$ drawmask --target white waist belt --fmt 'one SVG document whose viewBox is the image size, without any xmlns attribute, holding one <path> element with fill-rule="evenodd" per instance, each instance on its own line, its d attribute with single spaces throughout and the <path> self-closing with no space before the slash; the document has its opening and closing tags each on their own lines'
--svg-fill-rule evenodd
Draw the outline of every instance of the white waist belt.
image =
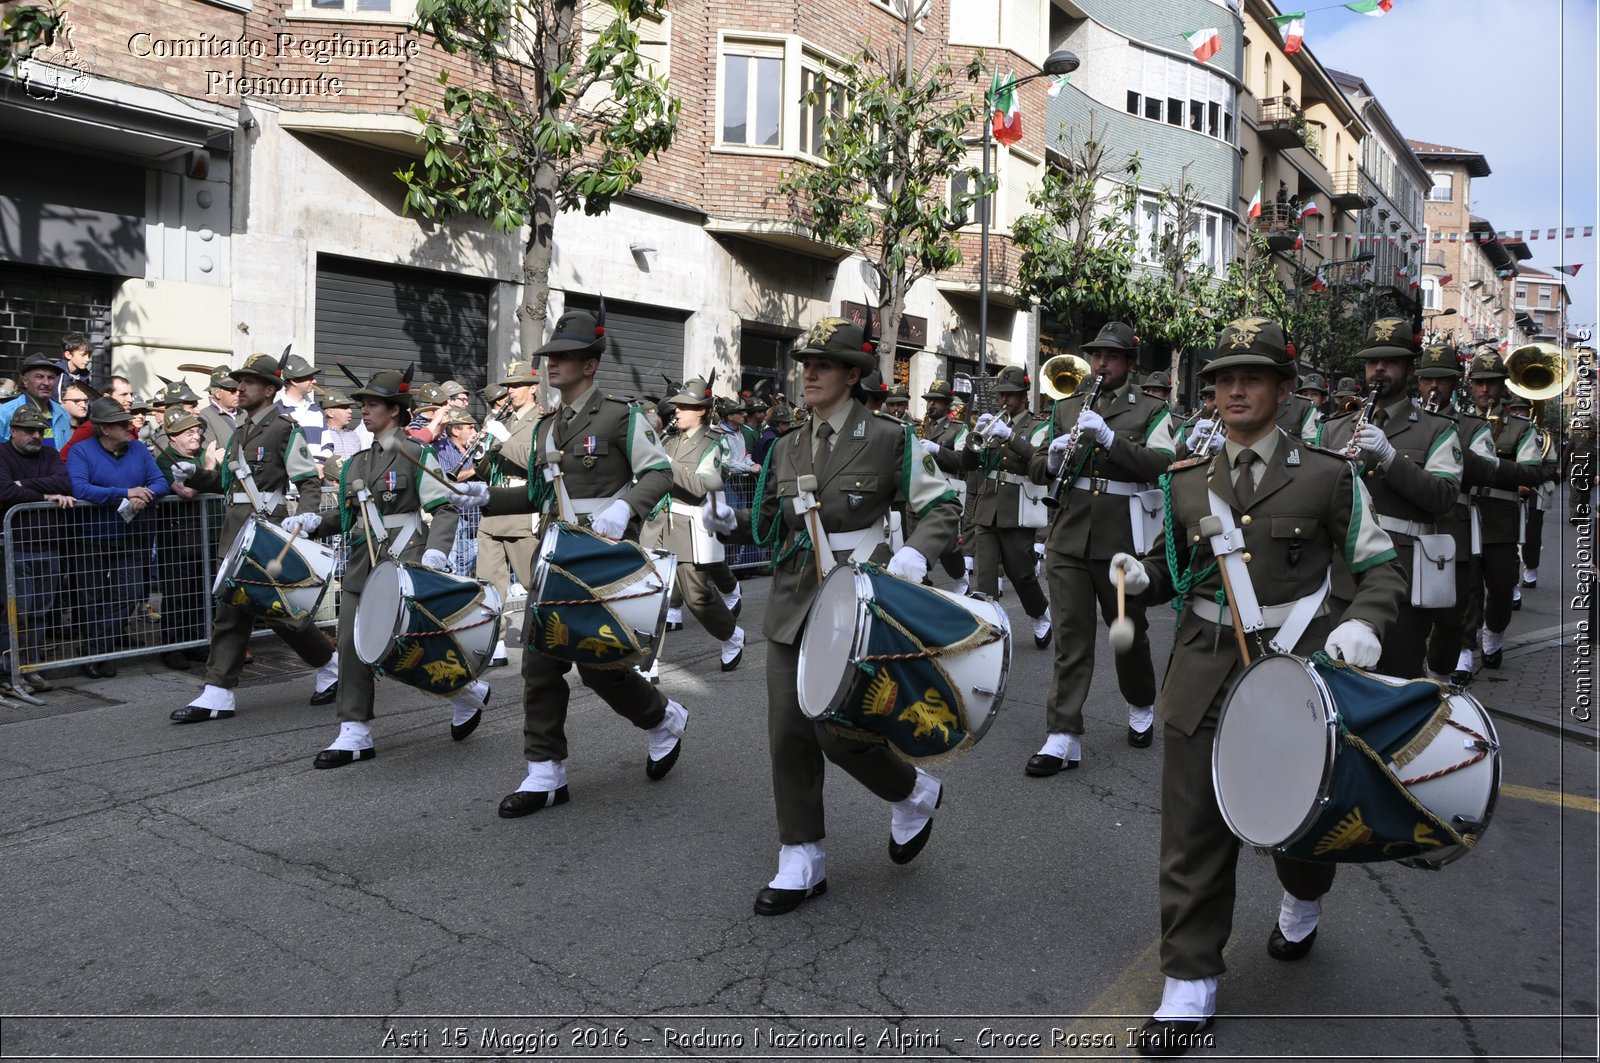
<svg viewBox="0 0 1600 1063">
<path fill-rule="evenodd" d="M 525 477 L 508 477 L 503 478 L 501 486 L 513 487 L 526 485 L 528 481 Z"/>
<path fill-rule="evenodd" d="M 266 513 L 275 510 L 284 503 L 285 493 L 281 491 L 274 492 L 260 493 L 259 497 Z M 247 492 L 240 491 L 232 494 L 231 499 L 234 504 L 254 505 L 251 495 Z"/>
<path fill-rule="evenodd" d="M 828 544 L 834 552 L 855 551 L 870 539 L 870 549 L 874 549 L 884 541 L 884 524 L 880 521 L 868 527 L 849 531 L 831 531 L 827 533 Z"/>
<path fill-rule="evenodd" d="M 1389 532 L 1406 535 L 1415 538 L 1436 533 L 1436 525 L 1415 521 L 1405 520 L 1385 515 L 1379 514 L 1376 519 L 1380 527 Z"/>
<path fill-rule="evenodd" d="M 1030 479 L 1019 474 L 1003 472 L 997 470 L 987 474 L 986 479 L 993 480 L 997 480 L 1009 484 L 1023 485 L 1033 483 Z"/>
<path fill-rule="evenodd" d="M 1225 606 L 1220 606 L 1211 598 L 1195 595 L 1190 598 L 1189 606 L 1200 618 L 1223 627 L 1232 627 L 1231 612 Z M 1299 604 L 1299 600 L 1281 605 L 1259 607 L 1267 629 L 1277 629 L 1283 627 L 1293 611 Z M 1329 611 L 1325 599 L 1313 614 L 1312 618 L 1326 615 Z"/>
<path fill-rule="evenodd" d="M 1132 496 L 1149 489 L 1149 485 L 1094 477 L 1081 477 L 1072 484 L 1073 490 L 1094 491 L 1104 494 Z"/>
<path fill-rule="evenodd" d="M 625 489 L 619 489 L 614 495 L 595 498 L 574 498 L 570 499 L 573 514 L 577 516 L 587 516 L 599 511 L 625 495 Z"/>
</svg>

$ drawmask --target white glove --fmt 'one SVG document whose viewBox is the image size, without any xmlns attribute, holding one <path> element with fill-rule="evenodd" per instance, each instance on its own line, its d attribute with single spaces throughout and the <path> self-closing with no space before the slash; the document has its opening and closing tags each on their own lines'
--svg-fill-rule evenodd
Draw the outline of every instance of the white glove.
<svg viewBox="0 0 1600 1063">
<path fill-rule="evenodd" d="M 1013 434 L 1011 427 L 1003 421 L 996 419 L 982 433 L 986 440 L 991 440 L 1002 442 L 1009 440 Z"/>
<path fill-rule="evenodd" d="M 1396 452 L 1383 430 L 1375 425 L 1367 424 L 1362 427 L 1356 435 L 1356 442 L 1367 461 L 1386 470 L 1394 459 Z"/>
<path fill-rule="evenodd" d="M 1065 433 L 1055 437 L 1050 444 L 1047 456 L 1047 471 L 1053 476 L 1059 473 L 1062 465 L 1066 459 L 1071 441 L 1070 433 Z"/>
<path fill-rule="evenodd" d="M 1082 410 L 1077 422 L 1077 427 L 1080 431 L 1089 435 L 1103 448 L 1109 448 L 1114 440 L 1114 432 L 1106 423 L 1103 417 L 1093 410 L 1087 408 Z"/>
<path fill-rule="evenodd" d="M 928 455 L 933 456 L 937 456 L 940 450 L 940 445 L 937 441 L 924 439 L 919 441 L 922 450 Z"/>
<path fill-rule="evenodd" d="M 282 521 L 281 527 L 292 534 L 303 536 L 313 535 L 321 527 L 321 519 L 317 514 L 307 513 L 288 517 Z"/>
<path fill-rule="evenodd" d="M 988 427 L 996 418 L 996 414 L 992 413 L 986 413 L 979 416 L 976 420 L 973 427 L 973 433 L 982 436 Z"/>
<path fill-rule="evenodd" d="M 1118 552 L 1110 561 L 1109 576 L 1114 585 L 1119 571 L 1124 574 L 1124 585 L 1127 593 L 1133 595 L 1142 594 L 1150 585 L 1150 577 L 1143 564 L 1131 554 Z"/>
<path fill-rule="evenodd" d="M 481 481 L 467 481 L 457 485 L 451 496 L 452 503 L 459 513 L 474 512 L 482 509 L 489 501 L 489 486 Z"/>
<path fill-rule="evenodd" d="M 1203 436 L 1210 438 L 1211 443 L 1206 453 L 1213 453 L 1222 447 L 1225 435 L 1220 431 L 1212 435 L 1215 422 L 1209 418 L 1202 418 L 1194 423 L 1187 438 L 1187 444 L 1192 451 L 1196 443 Z"/>
<path fill-rule="evenodd" d="M 175 484 L 184 483 L 191 478 L 196 470 L 194 462 L 177 462 L 172 467 L 171 481 Z"/>
<path fill-rule="evenodd" d="M 507 427 L 497 420 L 489 420 L 483 430 L 493 438 L 502 443 L 506 442 L 510 437 L 511 433 Z"/>
<path fill-rule="evenodd" d="M 887 573 L 919 584 L 926 576 L 928 571 L 928 562 L 920 551 L 910 546 L 903 546 L 892 557 L 887 567 Z"/>
<path fill-rule="evenodd" d="M 616 499 L 603 509 L 593 514 L 590 519 L 589 527 L 598 534 L 609 539 L 621 539 L 624 535 L 632 515 L 630 507 L 621 499 Z"/>
<path fill-rule="evenodd" d="M 1341 658 L 1351 665 L 1362 668 L 1370 668 L 1376 665 L 1381 655 L 1381 645 L 1375 632 L 1368 624 L 1359 620 L 1346 620 L 1330 633 L 1325 645 L 1325 651 L 1332 657 Z"/>
<path fill-rule="evenodd" d="M 702 510 L 702 522 L 707 529 L 715 534 L 730 534 L 737 528 L 737 516 L 730 506 L 714 502 L 712 497 L 708 497 L 707 503 Z"/>
<path fill-rule="evenodd" d="M 446 554 L 439 550 L 430 548 L 424 551 L 421 561 L 424 566 L 435 571 L 446 572 L 450 571 L 449 559 Z"/>
</svg>

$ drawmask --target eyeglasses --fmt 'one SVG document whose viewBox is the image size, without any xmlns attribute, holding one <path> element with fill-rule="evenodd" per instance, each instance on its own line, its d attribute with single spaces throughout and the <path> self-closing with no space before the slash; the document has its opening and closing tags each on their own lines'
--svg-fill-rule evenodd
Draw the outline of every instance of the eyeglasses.
<svg viewBox="0 0 1600 1063">
<path fill-rule="evenodd" d="M 464 405 L 469 403 L 470 399 L 468 393 L 462 393 L 457 395 L 451 396 L 450 401 L 462 404 Z"/>
</svg>

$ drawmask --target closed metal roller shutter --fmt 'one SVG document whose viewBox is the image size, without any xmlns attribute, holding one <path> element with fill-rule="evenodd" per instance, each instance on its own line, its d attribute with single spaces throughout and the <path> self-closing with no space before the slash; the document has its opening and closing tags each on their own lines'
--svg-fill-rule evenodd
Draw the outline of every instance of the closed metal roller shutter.
<svg viewBox="0 0 1600 1063">
<path fill-rule="evenodd" d="M 595 376 L 602 394 L 633 397 L 650 396 L 664 397 L 666 385 L 662 378 L 664 374 L 675 382 L 681 382 L 684 362 L 686 312 L 607 299 L 606 304 L 606 336 L 610 343 Z M 565 303 L 568 310 L 584 310 L 594 314 L 598 309 L 598 299 L 588 295 L 568 294 Z"/>
<path fill-rule="evenodd" d="M 474 408 L 481 412 L 480 389 L 486 384 L 488 363 L 488 308 L 492 282 L 330 256 L 318 256 L 315 326 L 316 358 L 320 384 L 347 391 L 354 387 L 334 363 L 343 362 L 365 382 L 374 370 L 416 366 L 414 379 L 421 381 L 456 380 L 473 394 Z"/>
</svg>

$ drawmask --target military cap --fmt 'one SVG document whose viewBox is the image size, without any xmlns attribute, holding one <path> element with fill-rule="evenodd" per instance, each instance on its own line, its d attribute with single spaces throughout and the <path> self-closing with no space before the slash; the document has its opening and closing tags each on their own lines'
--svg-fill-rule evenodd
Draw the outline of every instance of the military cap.
<svg viewBox="0 0 1600 1063">
<path fill-rule="evenodd" d="M 1470 381 L 1489 380 L 1503 380 L 1507 378 L 1507 372 L 1503 359 L 1496 353 L 1492 351 L 1486 351 L 1476 355 L 1473 359 L 1469 377 Z"/>
<path fill-rule="evenodd" d="M 507 396 L 507 390 L 505 386 L 498 384 L 492 384 L 485 387 L 480 393 L 485 403 L 491 406 L 502 401 Z"/>
<path fill-rule="evenodd" d="M 56 361 L 45 354 L 36 352 L 30 355 L 19 368 L 19 376 L 33 369 L 47 369 L 59 375 L 63 371 Z"/>
<path fill-rule="evenodd" d="M 416 402 L 419 407 L 437 407 L 446 403 L 447 397 L 439 384 L 432 382 L 424 382 L 416 387 Z"/>
<path fill-rule="evenodd" d="M 772 423 L 785 423 L 792 422 L 794 415 L 793 409 L 788 404 L 780 403 L 772 407 L 768 416 L 768 421 Z"/>
<path fill-rule="evenodd" d="M 1416 334 L 1409 319 L 1397 317 L 1379 318 L 1370 326 L 1366 336 L 1366 345 L 1357 353 L 1357 357 L 1363 359 L 1411 359 L 1417 355 L 1420 337 Z"/>
<path fill-rule="evenodd" d="M 827 317 L 820 320 L 800 339 L 791 353 L 794 359 L 802 362 L 809 356 L 826 357 L 848 367 L 858 368 L 864 375 L 877 367 L 876 345 L 866 334 L 862 326 L 846 319 L 837 317 Z"/>
<path fill-rule="evenodd" d="M 713 392 L 708 383 L 700 378 L 691 378 L 684 383 L 677 393 L 664 400 L 664 403 L 676 406 L 688 406 L 698 408 L 710 405 L 713 401 Z"/>
<path fill-rule="evenodd" d="M 1334 394 L 1335 397 L 1343 397 L 1356 396 L 1360 394 L 1359 383 L 1352 377 L 1343 377 L 1338 380 Z"/>
<path fill-rule="evenodd" d="M 96 424 L 129 423 L 133 418 L 134 414 L 129 410 L 124 409 L 118 401 L 108 397 L 95 400 L 91 405 L 90 412 L 90 420 Z"/>
<path fill-rule="evenodd" d="M 12 428 L 22 428 L 44 430 L 51 428 L 51 418 L 33 402 L 27 402 L 16 410 L 12 416 L 11 423 Z"/>
<path fill-rule="evenodd" d="M 163 418 L 161 428 L 166 435 L 173 436 L 194 427 L 200 426 L 201 423 L 197 416 L 179 407 L 175 407 L 167 411 Z"/>
<path fill-rule="evenodd" d="M 1000 368 L 991 391 L 998 393 L 1026 393 L 1031 390 L 1032 382 L 1025 369 L 1020 366 L 1009 365 Z"/>
<path fill-rule="evenodd" d="M 1096 338 L 1084 344 L 1082 350 L 1103 349 L 1131 353 L 1137 351 L 1139 342 L 1131 325 L 1117 321 L 1111 321 L 1102 327 Z"/>
<path fill-rule="evenodd" d="M 864 395 L 870 395 L 887 398 L 889 389 L 883 380 L 881 372 L 878 368 L 873 368 L 860 379 L 857 386 Z"/>
<path fill-rule="evenodd" d="M 949 401 L 953 399 L 954 395 L 951 383 L 947 380 L 941 379 L 935 379 L 930 385 L 927 391 L 921 396 L 925 400 L 942 400 Z"/>
<path fill-rule="evenodd" d="M 282 366 L 282 380 L 295 381 L 311 378 L 317 375 L 317 370 L 304 359 L 296 355 L 288 355 Z"/>
<path fill-rule="evenodd" d="M 439 386 L 447 400 L 457 395 L 469 395 L 469 389 L 455 380 L 447 380 Z"/>
<path fill-rule="evenodd" d="M 1216 390 L 1216 385 L 1210 381 L 1203 384 L 1200 390 L 1201 396 L 1215 396 Z"/>
<path fill-rule="evenodd" d="M 887 400 L 891 402 L 899 401 L 904 402 L 909 402 L 909 388 L 903 385 L 897 385 L 888 390 Z"/>
<path fill-rule="evenodd" d="M 1159 389 L 1171 391 L 1172 385 L 1169 374 L 1163 371 L 1155 371 L 1149 375 L 1141 386 L 1148 389 Z"/>
<path fill-rule="evenodd" d="M 599 318 L 585 310 L 569 311 L 558 317 L 551 339 L 538 349 L 537 355 L 581 353 L 588 357 L 599 357 L 605 352 L 603 302 Z"/>
<path fill-rule="evenodd" d="M 319 403 L 323 409 L 353 408 L 357 403 L 352 398 L 335 388 L 325 388 L 322 393 Z"/>
<path fill-rule="evenodd" d="M 1219 334 L 1213 358 L 1201 370 L 1202 375 L 1209 377 L 1224 368 L 1252 366 L 1270 368 L 1291 379 L 1296 376 L 1294 354 L 1280 326 L 1270 319 L 1259 317 L 1248 317 L 1231 321 L 1223 327 Z"/>
<path fill-rule="evenodd" d="M 1417 377 L 1447 377 L 1459 379 L 1461 375 L 1458 354 L 1454 347 L 1445 345 L 1430 347 L 1423 352 L 1417 373 Z"/>
<path fill-rule="evenodd" d="M 1325 377 L 1319 373 L 1312 372 L 1304 375 L 1300 380 L 1298 391 L 1305 391 L 1309 390 L 1316 391 L 1325 396 L 1329 393 Z"/>
<path fill-rule="evenodd" d="M 364 387 L 354 390 L 350 394 L 353 399 L 361 400 L 369 398 L 409 407 L 413 404 L 414 399 L 409 378 L 409 370 L 405 373 L 394 370 L 380 370 L 371 375 Z"/>
<path fill-rule="evenodd" d="M 1504 402 L 1505 407 L 1509 410 L 1519 408 L 1532 410 L 1532 403 L 1528 398 L 1513 393 L 1509 393 Z"/>
<path fill-rule="evenodd" d="M 142 398 L 135 397 L 130 404 L 127 411 L 135 415 L 141 415 L 150 413 L 155 408 L 150 401 Z"/>
<path fill-rule="evenodd" d="M 498 382 L 501 387 L 524 385 L 535 385 L 539 383 L 538 372 L 531 362 L 525 361 L 513 361 L 508 366 L 504 377 Z M 490 401 L 485 394 L 486 401 Z"/>
<path fill-rule="evenodd" d="M 266 353 L 256 353 L 249 356 L 243 365 L 232 371 L 232 375 L 236 380 L 246 376 L 256 377 L 279 387 L 283 383 L 282 368 L 278 359 Z"/>
<path fill-rule="evenodd" d="M 197 403 L 201 401 L 200 396 L 194 392 L 187 382 L 181 379 L 175 382 L 165 380 L 166 386 L 156 397 L 168 404 L 179 403 Z"/>
<path fill-rule="evenodd" d="M 158 390 L 150 399 L 135 399 L 132 408 L 137 411 L 164 411 L 168 406 L 177 405 L 167 397 L 167 390 L 165 388 Z"/>
<path fill-rule="evenodd" d="M 452 426 L 461 425 L 477 426 L 477 421 L 468 410 L 455 408 L 448 411 L 443 419 L 443 426 L 447 428 Z"/>
<path fill-rule="evenodd" d="M 209 388 L 221 388 L 225 390 L 237 390 L 238 382 L 231 367 L 227 365 L 219 365 L 211 374 L 208 385 Z"/>
</svg>

